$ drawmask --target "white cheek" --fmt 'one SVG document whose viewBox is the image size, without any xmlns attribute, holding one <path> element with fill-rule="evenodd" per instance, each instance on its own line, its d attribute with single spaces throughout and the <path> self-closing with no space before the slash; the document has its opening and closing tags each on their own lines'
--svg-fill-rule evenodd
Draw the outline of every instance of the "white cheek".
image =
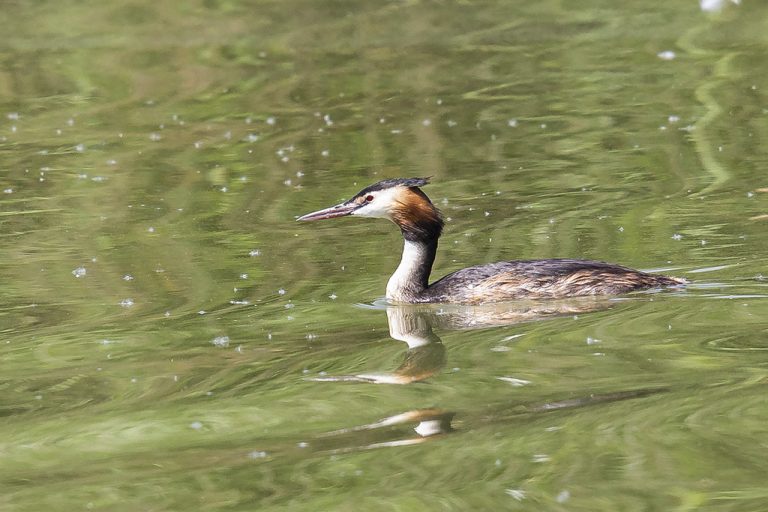
<svg viewBox="0 0 768 512">
<path fill-rule="evenodd" d="M 397 188 L 394 188 L 377 192 L 373 200 L 369 203 L 361 207 L 353 212 L 352 215 L 375 218 L 390 218 L 390 206 L 396 202 L 396 196 L 399 191 Z"/>
<path fill-rule="evenodd" d="M 380 204 L 378 204 L 374 201 L 354 211 L 352 215 L 364 217 L 379 218 L 389 218 L 388 210 Z"/>
</svg>

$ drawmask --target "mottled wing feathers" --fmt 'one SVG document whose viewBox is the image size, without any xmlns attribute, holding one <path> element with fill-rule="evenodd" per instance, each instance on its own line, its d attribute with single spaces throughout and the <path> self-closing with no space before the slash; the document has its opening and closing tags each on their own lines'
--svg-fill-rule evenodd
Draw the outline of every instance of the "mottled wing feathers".
<svg viewBox="0 0 768 512">
<path fill-rule="evenodd" d="M 578 296 L 622 294 L 635 290 L 682 284 L 683 280 L 636 271 L 622 266 L 595 261 L 563 259 L 500 262 L 463 269 L 446 276 L 430 286 L 430 293 L 455 301 L 458 297 L 461 302 L 472 304 L 505 300 L 549 298 L 548 299 Z"/>
</svg>

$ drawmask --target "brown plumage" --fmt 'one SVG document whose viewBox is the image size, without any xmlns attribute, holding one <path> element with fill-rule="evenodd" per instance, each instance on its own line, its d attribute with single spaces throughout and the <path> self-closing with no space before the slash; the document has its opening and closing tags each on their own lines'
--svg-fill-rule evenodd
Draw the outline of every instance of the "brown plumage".
<svg viewBox="0 0 768 512">
<path fill-rule="evenodd" d="M 439 211 L 420 188 L 429 182 L 428 178 L 385 180 L 365 188 L 351 199 L 338 205 L 302 216 L 298 220 L 308 221 L 339 217 L 349 215 L 389 219 L 400 227 L 405 243 L 401 263 L 387 284 L 387 299 L 394 302 L 417 303 L 437 302 L 444 303 L 476 304 L 523 299 L 555 299 L 571 297 L 622 294 L 636 290 L 681 285 L 687 282 L 682 279 L 646 273 L 618 265 L 596 261 L 569 259 L 526 260 L 499 262 L 465 268 L 448 275 L 430 285 L 428 280 L 436 254 L 438 240 L 443 230 L 443 219 Z"/>
</svg>

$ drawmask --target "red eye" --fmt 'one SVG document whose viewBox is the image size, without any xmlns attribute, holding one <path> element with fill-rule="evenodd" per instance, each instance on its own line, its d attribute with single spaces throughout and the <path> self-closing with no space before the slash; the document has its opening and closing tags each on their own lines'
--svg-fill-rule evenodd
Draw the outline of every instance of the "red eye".
<svg viewBox="0 0 768 512">
<path fill-rule="evenodd" d="M 373 195 L 370 195 L 366 196 L 365 200 L 368 202 L 372 201 L 374 198 L 374 196 Z"/>
</svg>

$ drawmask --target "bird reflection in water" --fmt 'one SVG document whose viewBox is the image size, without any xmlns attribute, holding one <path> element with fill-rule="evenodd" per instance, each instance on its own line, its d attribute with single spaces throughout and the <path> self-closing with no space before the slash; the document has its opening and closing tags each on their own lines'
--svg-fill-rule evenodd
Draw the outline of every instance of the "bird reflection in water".
<svg viewBox="0 0 768 512">
<path fill-rule="evenodd" d="M 381 384 L 407 384 L 419 382 L 436 374 L 445 366 L 447 350 L 433 328 L 456 330 L 498 327 L 562 316 L 586 313 L 606 309 L 617 304 L 617 299 L 601 298 L 580 298 L 561 301 L 525 302 L 479 306 L 390 305 L 386 307 L 390 336 L 409 345 L 403 362 L 395 371 L 314 378 L 308 380 L 328 382 L 361 382 Z M 456 411 L 439 408 L 409 410 L 366 424 L 336 430 L 315 436 L 315 449 L 336 453 L 416 444 L 441 437 L 454 431 L 452 423 Z M 530 404 L 510 402 L 488 405 L 480 410 L 462 412 L 463 424 L 476 426 L 490 422 L 507 422 L 519 417 L 643 397 L 665 391 L 661 388 L 647 388 L 596 394 L 592 393 L 579 397 Z"/>
<path fill-rule="evenodd" d="M 616 304 L 616 300 L 603 297 L 586 297 L 557 301 L 523 301 L 501 304 L 490 304 L 478 306 L 448 305 L 387 305 L 386 310 L 390 337 L 395 340 L 405 342 L 408 346 L 403 363 L 393 371 L 334 376 L 313 377 L 307 380 L 331 382 L 367 382 L 381 384 L 408 384 L 424 380 L 436 374 L 444 367 L 446 360 L 446 350 L 439 336 L 432 331 L 434 327 L 450 330 L 478 329 L 507 326 L 561 316 L 574 315 L 607 309 Z"/>
</svg>

